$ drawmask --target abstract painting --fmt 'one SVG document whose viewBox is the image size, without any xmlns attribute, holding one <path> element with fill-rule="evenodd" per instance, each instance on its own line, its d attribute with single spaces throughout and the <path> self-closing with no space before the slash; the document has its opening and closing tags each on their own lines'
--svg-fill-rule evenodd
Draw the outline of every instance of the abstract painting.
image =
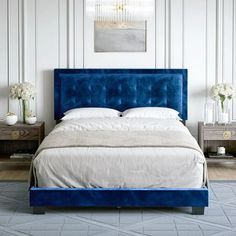
<svg viewBox="0 0 236 236">
<path fill-rule="evenodd" d="M 146 52 L 146 21 L 126 22 L 121 22 L 99 21 L 95 21 L 94 26 L 94 51 L 97 52 Z"/>
</svg>

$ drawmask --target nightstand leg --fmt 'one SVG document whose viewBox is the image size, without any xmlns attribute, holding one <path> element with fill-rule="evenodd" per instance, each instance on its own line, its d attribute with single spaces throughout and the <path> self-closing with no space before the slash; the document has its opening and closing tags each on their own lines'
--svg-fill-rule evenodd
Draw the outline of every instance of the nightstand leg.
<svg viewBox="0 0 236 236">
<path fill-rule="evenodd" d="M 195 215 L 204 215 L 204 207 L 192 207 L 192 214 Z"/>
<path fill-rule="evenodd" d="M 45 208 L 43 207 L 33 207 L 32 211 L 33 209 L 33 214 L 45 214 Z"/>
</svg>

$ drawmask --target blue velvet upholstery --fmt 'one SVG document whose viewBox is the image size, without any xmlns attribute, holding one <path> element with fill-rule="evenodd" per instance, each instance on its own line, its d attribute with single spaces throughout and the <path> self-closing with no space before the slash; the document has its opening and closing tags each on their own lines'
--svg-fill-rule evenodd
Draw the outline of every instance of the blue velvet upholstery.
<svg viewBox="0 0 236 236">
<path fill-rule="evenodd" d="M 180 112 L 180 116 L 183 120 L 187 120 L 187 70 L 183 69 L 55 69 L 55 120 L 58 120 L 62 118 L 64 112 L 72 108 L 87 107 L 104 107 L 113 108 L 122 111 L 129 108 L 150 106 L 167 107 L 172 108 Z"/>
<path fill-rule="evenodd" d="M 148 189 L 114 189 L 98 188 L 94 189 L 62 188 L 30 188 L 30 205 L 38 207 L 44 206 L 69 207 L 75 206 L 78 207 L 116 207 L 120 206 L 127 207 L 185 207 L 183 206 L 201 207 L 208 206 L 208 192 L 207 188 L 198 189 L 184 188 L 170 188 Z"/>
</svg>

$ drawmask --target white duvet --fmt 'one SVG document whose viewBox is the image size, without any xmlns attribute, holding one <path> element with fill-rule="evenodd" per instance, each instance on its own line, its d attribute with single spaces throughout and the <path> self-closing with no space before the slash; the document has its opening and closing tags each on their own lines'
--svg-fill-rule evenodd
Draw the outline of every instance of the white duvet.
<svg viewBox="0 0 236 236">
<path fill-rule="evenodd" d="M 58 148 L 42 150 L 33 162 L 35 176 L 39 187 L 63 187 L 92 188 L 96 187 L 107 188 L 148 188 L 167 187 L 188 188 L 186 187 L 197 188 L 202 187 L 204 178 L 204 168 L 205 158 L 201 153 L 195 150 L 186 148 L 149 147 L 119 148 L 89 147 L 70 147 L 66 148 Z M 187 135 L 191 135 L 186 127 L 180 121 L 174 120 L 161 120 L 145 118 L 91 118 L 84 119 L 64 121 L 55 127 L 51 134 L 61 131 L 72 131 L 76 130 L 80 131 L 93 130 L 132 131 L 147 131 L 164 130 L 171 134 L 176 131 L 184 132 Z"/>
</svg>

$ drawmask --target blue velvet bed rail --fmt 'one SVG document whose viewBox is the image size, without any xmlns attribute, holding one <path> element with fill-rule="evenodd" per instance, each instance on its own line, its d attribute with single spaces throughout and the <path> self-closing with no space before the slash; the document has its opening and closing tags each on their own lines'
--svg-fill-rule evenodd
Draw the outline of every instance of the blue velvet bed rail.
<svg viewBox="0 0 236 236">
<path fill-rule="evenodd" d="M 60 120 L 64 112 L 72 108 L 87 107 L 106 107 L 116 109 L 123 111 L 126 109 L 134 107 L 146 107 L 155 106 L 172 108 L 178 111 L 180 116 L 183 120 L 187 120 L 187 70 L 183 69 L 54 69 L 55 81 L 54 85 L 55 89 L 55 120 Z M 205 206 L 208 206 L 208 191 L 207 186 L 198 189 L 184 188 L 162 188 L 140 189 L 112 189 L 94 188 L 90 189 L 68 188 L 39 188 L 35 186 L 30 187 L 30 206 L 34 207 L 35 213 L 41 213 L 41 207 L 50 206 L 63 207 L 150 207 L 182 207 L 186 206 L 193 207 L 193 213 L 199 214 L 203 214 Z"/>
<path fill-rule="evenodd" d="M 192 188 L 170 188 L 148 189 L 132 189 L 96 188 L 90 189 L 80 188 L 67 189 L 69 188 L 32 188 L 30 198 L 31 205 L 39 207 L 45 206 L 54 206 L 59 207 L 63 206 L 70 207 L 131 207 L 186 207 L 184 206 L 200 207 L 207 204 L 208 200 L 208 192 L 207 188 L 202 188 L 201 190 Z"/>
</svg>

